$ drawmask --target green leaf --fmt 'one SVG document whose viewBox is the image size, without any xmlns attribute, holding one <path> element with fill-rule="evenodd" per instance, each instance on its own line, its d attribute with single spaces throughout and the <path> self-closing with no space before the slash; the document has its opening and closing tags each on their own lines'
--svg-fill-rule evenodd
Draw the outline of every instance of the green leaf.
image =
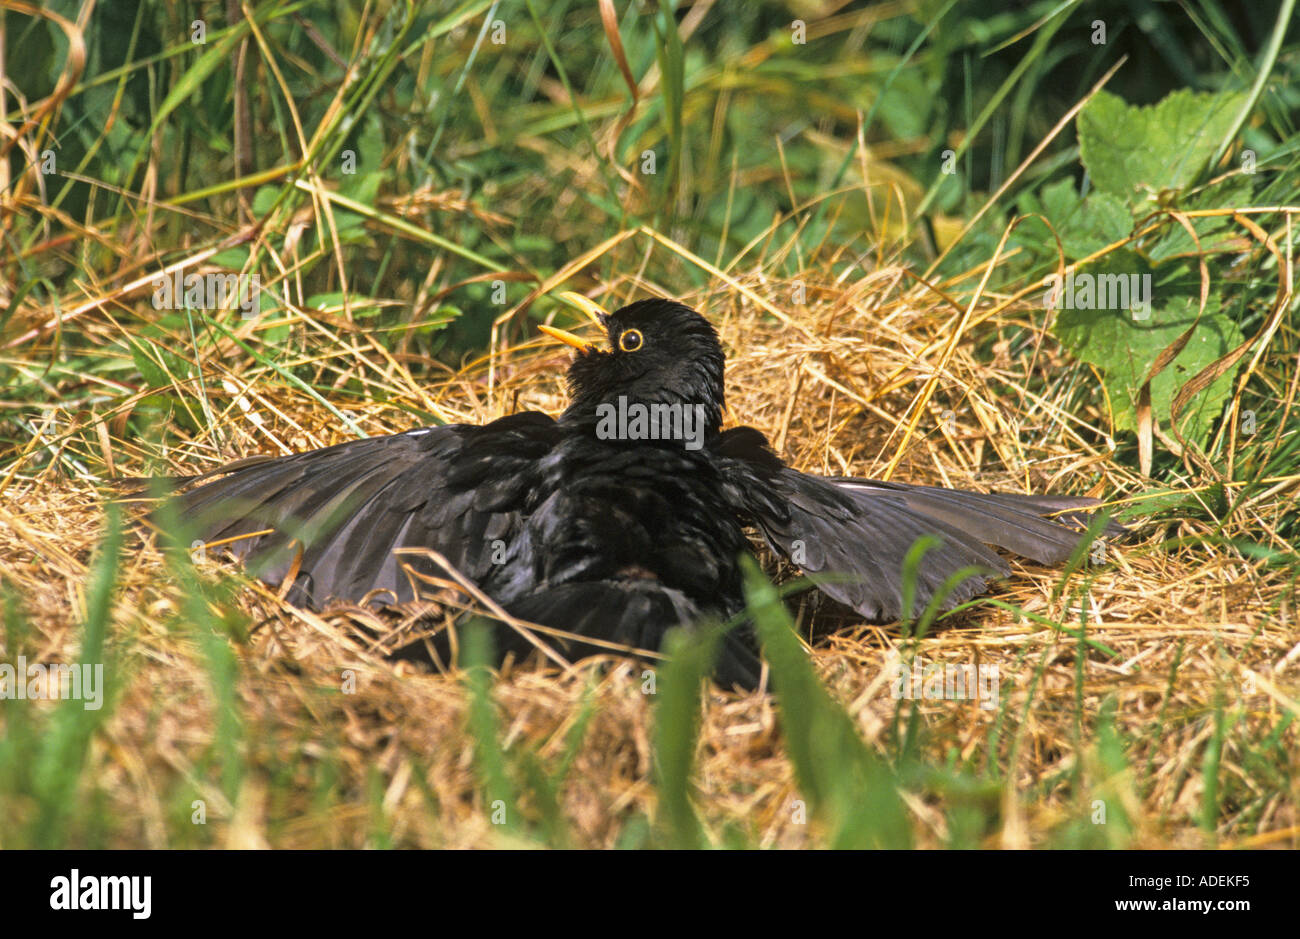
<svg viewBox="0 0 1300 939">
<path fill-rule="evenodd" d="M 1086 257 L 1128 236 L 1133 228 L 1132 214 L 1122 200 L 1111 194 L 1095 190 L 1082 200 L 1076 191 L 1074 181 L 1067 178 L 1043 187 L 1041 199 L 1029 192 L 1018 201 L 1021 214 L 1042 216 L 1052 226 L 1050 231 L 1042 219 L 1030 217 L 1016 231 L 1014 240 L 1039 254 L 1048 252 L 1053 258 L 1056 254 L 1056 244 L 1052 232 L 1060 240 L 1067 259 L 1073 261 Z"/>
<path fill-rule="evenodd" d="M 258 189 L 254 196 L 252 206 L 253 214 L 259 218 L 265 217 L 274 205 L 280 194 L 280 187 L 264 186 Z"/>
<path fill-rule="evenodd" d="M 1157 357 L 1196 321 L 1198 301 L 1190 289 L 1166 276 L 1158 280 L 1136 253 L 1117 251 L 1107 257 L 1105 266 L 1088 265 L 1075 278 L 1072 296 L 1063 296 L 1055 327 L 1056 334 L 1075 354 L 1101 371 L 1111 408 L 1114 431 L 1137 431 L 1136 410 L 1140 389 Z M 1168 428 L 1171 402 L 1181 387 L 1202 369 L 1241 343 L 1241 329 L 1219 310 L 1218 296 L 1212 294 L 1187 346 L 1151 381 L 1151 402 L 1155 419 Z M 1190 439 L 1203 442 L 1230 392 L 1234 370 L 1229 370 L 1191 401 L 1179 417 L 1180 430 Z M 1091 300 L 1082 290 L 1087 283 L 1100 284 L 1099 275 L 1150 277 L 1150 309 L 1146 312 L 1111 308 L 1100 296 L 1100 286 L 1093 286 Z"/>
<path fill-rule="evenodd" d="M 149 355 L 147 351 L 139 344 L 131 341 L 131 356 L 137 370 L 148 386 L 153 389 L 162 388 L 169 388 L 171 384 L 163 367 Z"/>
<path fill-rule="evenodd" d="M 250 254 L 248 246 L 244 245 L 237 245 L 213 255 L 209 262 L 213 265 L 233 271 L 242 271 L 247 264 Z"/>
<path fill-rule="evenodd" d="M 1144 253 L 1155 264 L 1176 256 L 1190 256 L 1202 252 L 1208 253 L 1223 249 L 1224 243 L 1241 234 L 1228 215 L 1193 217 L 1190 222 L 1199 242 L 1194 241 L 1182 224 L 1173 223 L 1161 238 Z M 1200 190 L 1182 207 L 1188 210 L 1246 206 L 1252 204 L 1253 194 L 1249 175 L 1236 175 Z"/>
<path fill-rule="evenodd" d="M 381 171 L 345 177 L 346 182 L 341 187 L 341 191 L 351 198 L 363 205 L 373 208 L 376 202 L 380 186 L 385 178 Z M 350 228 L 360 228 L 366 219 L 360 214 L 336 208 L 334 212 L 336 226 L 341 233 Z"/>
<path fill-rule="evenodd" d="M 1105 91 L 1098 92 L 1082 111 L 1078 119 L 1081 159 L 1097 189 L 1115 195 L 1131 206 L 1154 200 L 1164 191 L 1182 191 L 1195 182 L 1233 122 L 1234 117 L 1245 99 L 1241 93 L 1218 95 L 1183 90 L 1172 93 L 1155 106 L 1131 107 L 1120 98 Z"/>
</svg>

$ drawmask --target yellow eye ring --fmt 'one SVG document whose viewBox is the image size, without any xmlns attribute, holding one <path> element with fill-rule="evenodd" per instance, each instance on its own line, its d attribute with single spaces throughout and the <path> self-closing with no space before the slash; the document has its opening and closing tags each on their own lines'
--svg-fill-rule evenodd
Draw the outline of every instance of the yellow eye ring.
<svg viewBox="0 0 1300 939">
<path fill-rule="evenodd" d="M 622 352 L 633 352 L 639 350 L 643 344 L 643 337 L 639 330 L 633 329 L 628 329 L 621 333 L 619 339 L 619 347 Z"/>
</svg>

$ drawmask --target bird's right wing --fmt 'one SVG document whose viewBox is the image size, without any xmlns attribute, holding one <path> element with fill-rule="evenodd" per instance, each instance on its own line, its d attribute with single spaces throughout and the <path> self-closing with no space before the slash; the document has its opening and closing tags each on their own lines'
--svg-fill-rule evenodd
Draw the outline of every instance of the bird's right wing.
<svg viewBox="0 0 1300 939">
<path fill-rule="evenodd" d="M 427 548 L 440 552 L 456 570 L 479 582 L 503 550 L 517 549 L 520 509 L 534 481 L 531 471 L 557 438 L 556 424 L 539 412 L 524 412 L 482 426 L 450 425 L 352 441 L 326 448 L 267 460 L 245 460 L 216 472 L 225 474 L 178 495 L 173 504 L 181 519 L 207 543 L 223 543 L 264 581 L 277 586 L 290 574 L 295 576 L 289 601 L 318 609 L 329 596 L 358 601 L 377 590 L 388 603 L 413 599 L 414 592 L 402 566 L 444 576 L 428 559 L 394 554 L 400 548 Z"/>
<path fill-rule="evenodd" d="M 1073 497 L 1046 497 L 975 493 L 847 477 L 822 477 L 793 470 L 776 457 L 760 432 L 743 426 L 723 433 L 720 462 L 728 501 L 739 516 L 759 529 L 771 547 L 805 572 L 816 575 L 819 589 L 875 623 L 893 621 L 903 614 L 904 559 L 917 540 L 930 534 L 940 541 L 921 556 L 916 573 L 913 615 L 918 615 L 935 595 L 945 593 L 941 608 L 948 609 L 983 592 L 991 578 L 1008 573 L 1007 562 L 988 546 L 995 545 L 1044 563 L 1056 563 L 1067 557 L 1083 537 L 1077 529 L 1041 516 L 1051 512 L 1092 508 L 1096 501 Z M 953 585 L 944 582 L 968 566 L 978 570 Z"/>
</svg>

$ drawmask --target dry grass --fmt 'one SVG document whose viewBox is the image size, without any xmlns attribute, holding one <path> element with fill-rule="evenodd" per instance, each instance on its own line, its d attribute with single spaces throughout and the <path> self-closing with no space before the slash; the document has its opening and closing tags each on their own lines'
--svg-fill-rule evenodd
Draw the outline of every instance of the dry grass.
<svg viewBox="0 0 1300 939">
<path fill-rule="evenodd" d="M 1295 727 L 1300 659 L 1285 577 L 1243 557 L 1222 539 L 1248 532 L 1258 539 L 1287 508 L 1285 490 L 1217 532 L 1201 521 L 1136 522 L 1134 537 L 1055 597 L 1060 572 L 1021 564 L 994 596 L 1009 608 L 984 602 L 915 645 L 923 661 L 997 665 L 1003 707 L 985 711 L 974 701 L 918 701 L 920 757 L 930 766 L 1001 767 L 1001 773 L 903 782 L 917 845 L 948 845 L 954 805 L 976 813 L 974 844 L 1012 847 L 1085 843 L 1095 797 L 1130 820 L 1123 835 L 1107 825 L 1106 843 L 1146 847 L 1300 844 Z M 211 666 L 183 615 L 184 598 L 153 543 L 128 542 L 110 640 L 117 650 L 119 699 L 90 750 L 80 789 L 96 795 L 110 846 L 218 845 L 300 847 L 382 844 L 458 847 L 516 843 L 492 823 L 465 720 L 468 698 L 461 676 L 429 674 L 370 651 L 353 610 L 316 616 L 286 607 L 261 585 L 246 584 L 232 595 L 249 622 L 247 643 L 236 643 L 241 786 L 224 786 L 213 753 L 217 734 Z M 985 299 L 946 361 L 944 351 L 963 312 L 890 266 L 805 284 L 806 304 L 791 303 L 797 285 L 746 275 L 744 293 L 722 284 L 710 295 L 685 297 L 715 321 L 729 350 L 730 418 L 767 432 L 794 465 L 809 471 L 881 475 L 950 486 L 1131 495 L 1147 486 L 1105 448 L 1106 405 L 1091 374 L 1061 357 L 1035 306 Z M 612 656 L 559 669 L 543 662 L 510 663 L 494 687 L 506 751 L 534 750 L 543 766 L 555 765 L 586 700 L 595 708 L 558 799 L 568 832 L 550 843 L 601 847 L 640 843 L 655 811 L 652 759 L 653 704 L 635 664 Z M 145 473 L 147 453 L 91 431 L 93 415 L 51 412 L 44 441 L 67 452 L 36 477 L 15 471 L 0 503 L 0 574 L 20 595 L 31 626 L 28 660 L 76 662 L 88 562 L 103 533 L 103 502 L 95 483 L 55 472 L 74 461 L 102 476 L 106 446 L 119 474 Z M 559 410 L 565 353 L 528 340 L 439 380 L 414 379 L 400 360 L 382 360 L 346 320 L 294 317 L 318 370 L 387 390 L 387 404 L 335 400 L 370 434 L 409 428 L 403 404 L 458 420 L 481 422 L 522 407 Z M 795 847 L 821 844 L 822 832 L 799 818 L 798 791 L 772 697 L 709 691 L 695 775 L 701 819 L 716 837 L 737 830 L 747 845 Z M 188 473 L 240 456 L 327 445 L 351 436 L 328 410 L 227 343 L 202 363 L 212 418 L 166 463 Z M 805 600 L 795 608 L 815 634 L 815 665 L 869 742 L 885 753 L 900 704 L 890 695 L 890 669 L 907 647 L 896 626 L 842 628 L 843 613 Z M 1227 715 L 1218 774 L 1223 809 L 1208 826 L 1203 815 L 1207 741 L 1216 737 L 1216 715 Z M 1117 653 L 1110 657 L 1033 618 L 1077 625 L 1086 605 L 1088 636 Z M 175 833 L 195 797 L 207 802 L 208 825 L 189 839 Z M 1262 775 L 1254 763 L 1268 733 L 1287 756 Z M 598 293 L 609 305 L 648 287 L 628 280 Z M 1127 769 L 1117 770 L 1105 745 L 1108 733 L 1126 742 Z M 935 384 L 910 435 L 908 424 L 930 378 Z M 535 821 L 547 810 L 524 799 L 523 812 Z M 276 323 L 244 323 L 245 335 Z M 340 693 L 352 672 L 355 693 Z"/>
</svg>

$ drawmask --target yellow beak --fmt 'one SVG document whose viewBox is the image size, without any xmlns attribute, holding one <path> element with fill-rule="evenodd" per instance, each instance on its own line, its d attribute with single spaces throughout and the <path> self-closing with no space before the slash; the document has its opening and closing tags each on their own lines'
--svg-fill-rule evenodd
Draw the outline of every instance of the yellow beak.
<svg viewBox="0 0 1300 939">
<path fill-rule="evenodd" d="M 568 331 L 542 324 L 539 324 L 537 328 L 545 334 L 585 353 L 595 348 L 595 345 Z"/>
<path fill-rule="evenodd" d="M 602 307 L 583 295 L 572 291 L 562 291 L 555 296 L 582 312 L 597 325 L 604 329 L 608 312 Z M 597 348 L 597 344 L 585 340 L 571 332 L 546 325 L 538 325 L 539 330 L 547 335 L 579 350 L 585 352 Z"/>
<path fill-rule="evenodd" d="M 562 291 L 556 296 L 582 312 L 597 325 L 604 326 L 604 320 L 610 315 L 605 309 L 580 293 L 572 291 Z"/>
</svg>

